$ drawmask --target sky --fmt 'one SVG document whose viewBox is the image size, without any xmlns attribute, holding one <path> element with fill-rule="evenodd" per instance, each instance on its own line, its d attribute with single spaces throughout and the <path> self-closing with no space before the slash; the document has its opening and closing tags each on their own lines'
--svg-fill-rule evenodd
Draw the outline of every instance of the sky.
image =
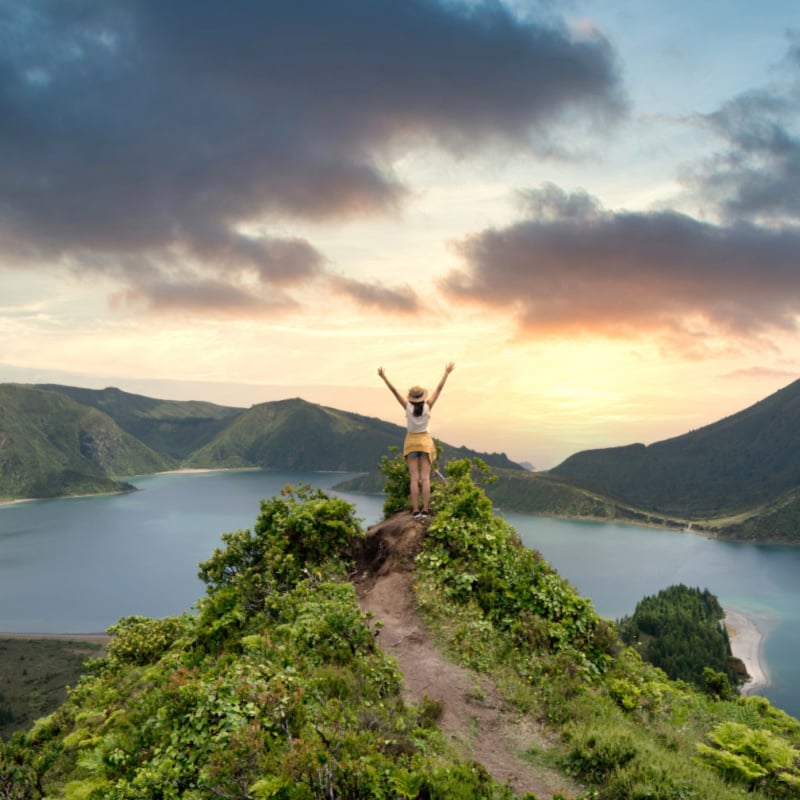
<svg viewBox="0 0 800 800">
<path fill-rule="evenodd" d="M 664 440 L 733 414 L 796 380 L 800 369 L 800 4 L 795 0 L 271 0 L 0 0 L 0 382 L 56 383 L 244 407 L 289 396 L 403 424 L 403 413 L 376 373 L 381 365 L 401 392 L 416 383 L 435 388 L 450 360 L 456 365 L 434 410 L 432 433 L 440 439 L 548 469 L 579 450 Z"/>
</svg>

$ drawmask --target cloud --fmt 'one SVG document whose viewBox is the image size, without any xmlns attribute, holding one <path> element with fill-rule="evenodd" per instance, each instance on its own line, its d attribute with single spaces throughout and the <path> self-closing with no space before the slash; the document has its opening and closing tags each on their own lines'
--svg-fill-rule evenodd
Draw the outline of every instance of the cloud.
<svg viewBox="0 0 800 800">
<path fill-rule="evenodd" d="M 212 266 L 255 270 L 263 283 L 280 287 L 316 278 L 325 268 L 325 258 L 309 243 L 242 234 L 242 230 L 264 229 L 289 217 L 302 221 L 384 213 L 401 205 L 409 191 L 392 172 L 391 163 L 398 150 L 431 143 L 466 155 L 504 142 L 546 149 L 558 124 L 581 112 L 608 121 L 625 112 L 614 51 L 598 33 L 577 37 L 551 19 L 541 23 L 516 18 L 498 2 L 464 4 L 424 0 L 273 0 L 267 3 L 184 0 L 156 3 L 139 0 L 33 0 L 25 3 L 3 2 L 1 10 L 5 31 L 0 50 L 0 171 L 0 248 L 8 264 L 71 263 L 124 275 L 137 293 L 136 273 L 126 273 L 126 264 L 156 261 L 168 269 L 176 249 Z"/>
<path fill-rule="evenodd" d="M 127 309 L 141 307 L 154 312 L 204 313 L 216 318 L 264 316 L 293 307 L 295 303 L 281 293 L 264 297 L 223 280 L 188 278 L 154 280 L 133 285 L 122 291 L 115 293 L 112 299 L 112 307 Z"/>
<path fill-rule="evenodd" d="M 377 284 L 362 282 L 338 276 L 332 276 L 329 282 L 335 291 L 348 297 L 361 306 L 388 312 L 413 315 L 421 312 L 421 305 L 417 294 L 408 285 L 395 288 L 388 288 Z"/>
<path fill-rule="evenodd" d="M 255 273 L 261 283 L 274 286 L 287 286 L 304 283 L 323 272 L 325 257 L 306 240 L 298 237 L 280 238 L 263 235 L 258 237 L 248 236 L 223 229 L 202 231 L 189 242 L 194 260 L 223 273 L 239 270 Z"/>
<path fill-rule="evenodd" d="M 800 38 L 795 35 L 783 63 L 790 80 L 740 94 L 712 113 L 700 118 L 709 128 L 726 142 L 727 147 L 699 165 L 694 164 L 684 170 L 683 179 L 704 201 L 725 220 L 747 219 L 773 225 L 800 222 L 800 130 Z"/>
<path fill-rule="evenodd" d="M 763 336 L 774 330 L 796 331 L 800 305 L 800 229 L 770 229 L 740 222 L 726 226 L 710 224 L 676 212 L 633 213 L 605 211 L 596 199 L 582 192 L 570 194 L 553 185 L 520 194 L 529 215 L 506 228 L 485 230 L 456 243 L 465 266 L 447 275 L 440 287 L 454 300 L 469 301 L 504 314 L 513 314 L 524 337 L 590 334 L 629 338 L 656 336 L 688 348 L 715 336 L 743 339 Z"/>
</svg>

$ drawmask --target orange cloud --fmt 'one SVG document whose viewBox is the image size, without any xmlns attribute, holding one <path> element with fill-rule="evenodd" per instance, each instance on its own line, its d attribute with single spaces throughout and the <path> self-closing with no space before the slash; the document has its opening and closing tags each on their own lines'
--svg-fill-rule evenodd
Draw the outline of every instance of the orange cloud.
<svg viewBox="0 0 800 800">
<path fill-rule="evenodd" d="M 570 194 L 552 185 L 524 194 L 529 218 L 501 229 L 490 229 L 471 236 L 456 244 L 465 266 L 447 275 L 440 286 L 452 300 L 466 301 L 514 315 L 521 333 L 528 336 L 597 334 L 627 338 L 652 335 L 688 345 L 716 336 L 743 339 L 763 336 L 774 330 L 794 331 L 800 314 L 800 228 L 774 229 L 739 223 L 727 227 L 707 223 L 673 211 L 641 213 L 607 211 L 585 193 Z"/>
</svg>

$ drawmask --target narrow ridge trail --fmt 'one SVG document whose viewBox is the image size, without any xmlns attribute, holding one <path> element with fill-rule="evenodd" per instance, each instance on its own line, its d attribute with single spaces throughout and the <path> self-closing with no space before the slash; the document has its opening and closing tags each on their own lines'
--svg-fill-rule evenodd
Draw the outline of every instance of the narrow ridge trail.
<svg viewBox="0 0 800 800">
<path fill-rule="evenodd" d="M 509 786 L 516 795 L 531 793 L 542 800 L 560 792 L 567 797 L 580 793 L 580 789 L 559 773 L 533 764 L 523 756 L 527 749 L 545 750 L 549 747 L 544 730 L 508 706 L 490 678 L 449 661 L 434 645 L 418 612 L 413 588 L 415 559 L 424 535 L 424 527 L 407 513 L 401 513 L 367 530 L 363 549 L 357 561 L 358 572 L 354 582 L 362 611 L 371 613 L 380 625 L 376 626 L 376 642 L 385 654 L 397 660 L 403 676 L 403 696 L 406 701 L 419 705 L 425 696 L 442 704 L 442 715 L 437 723 L 460 756 L 483 766 L 495 781 Z"/>
</svg>

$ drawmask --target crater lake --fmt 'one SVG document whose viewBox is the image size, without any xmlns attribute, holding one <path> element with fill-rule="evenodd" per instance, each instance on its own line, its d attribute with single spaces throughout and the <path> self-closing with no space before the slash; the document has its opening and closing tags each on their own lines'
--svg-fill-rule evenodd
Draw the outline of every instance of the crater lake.
<svg viewBox="0 0 800 800">
<path fill-rule="evenodd" d="M 339 473 L 297 473 L 249 470 L 169 473 L 129 479 L 140 491 L 125 494 L 22 502 L 0 506 L 0 633 L 101 633 L 120 618 L 132 614 L 158 617 L 189 611 L 205 590 L 197 575 L 198 565 L 221 546 L 221 534 L 254 526 L 262 499 L 276 495 L 286 486 L 307 483 L 352 501 L 366 527 L 382 519 L 382 496 L 335 492 L 331 488 L 351 475 Z M 692 534 L 620 524 L 563 520 L 507 512 L 504 516 L 527 546 L 534 548 L 593 603 L 599 614 L 614 619 L 632 613 L 638 601 L 676 583 L 710 589 L 725 607 L 742 612 L 755 621 L 765 636 L 763 658 L 771 683 L 759 693 L 795 717 L 800 717 L 800 598 L 800 547 L 772 546 L 725 542 Z"/>
</svg>

